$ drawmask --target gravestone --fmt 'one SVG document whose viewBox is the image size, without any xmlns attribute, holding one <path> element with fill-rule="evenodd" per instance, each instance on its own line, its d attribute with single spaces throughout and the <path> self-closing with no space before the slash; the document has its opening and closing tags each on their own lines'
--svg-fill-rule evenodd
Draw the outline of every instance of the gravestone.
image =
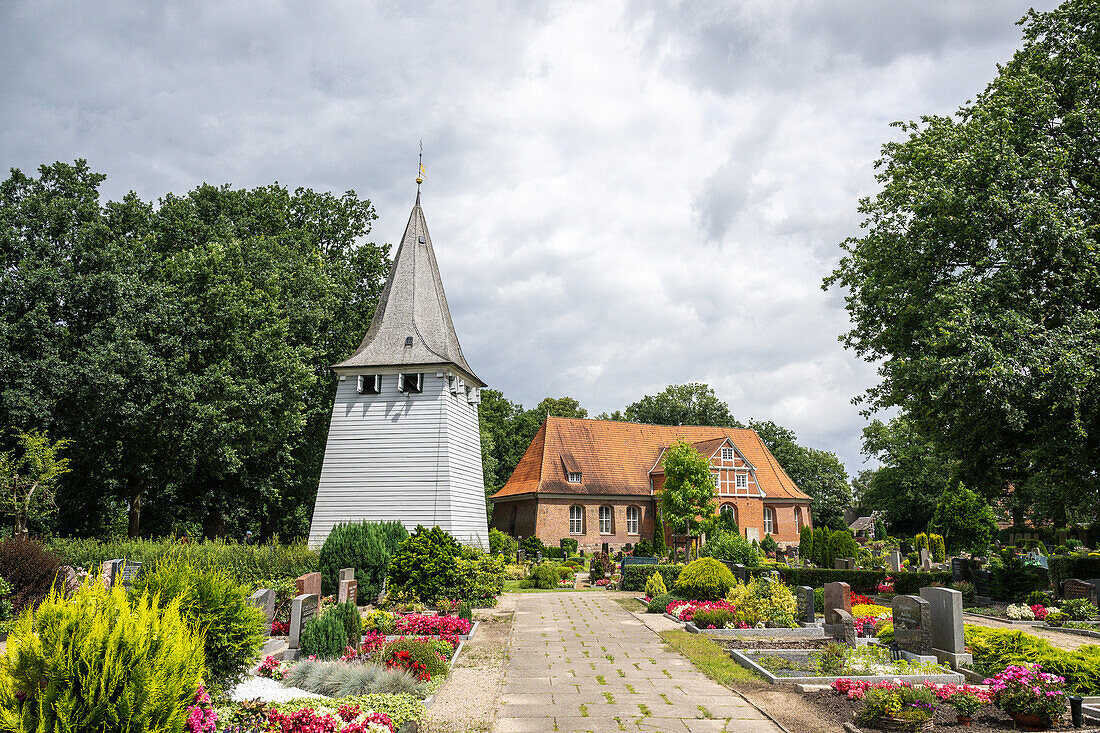
<svg viewBox="0 0 1100 733">
<path fill-rule="evenodd" d="M 320 571 L 303 575 L 296 579 L 296 587 L 297 595 L 317 595 L 319 599 L 321 592 L 321 579 L 322 577 Z"/>
<path fill-rule="evenodd" d="M 316 594 L 300 594 L 292 600 L 288 647 L 291 650 L 297 650 L 302 630 L 307 623 L 318 615 L 320 602 L 320 596 Z"/>
<path fill-rule="evenodd" d="M 841 609 L 834 609 L 834 618 L 837 622 L 825 626 L 826 634 L 830 636 L 835 640 L 846 644 L 850 646 L 855 646 L 857 637 L 855 629 L 854 620 L 850 613 Z"/>
<path fill-rule="evenodd" d="M 525 551 L 521 548 L 517 550 L 517 563 L 521 564 L 525 562 Z M 583 549 L 582 551 L 582 558 L 583 556 Z"/>
<path fill-rule="evenodd" d="M 837 623 L 835 613 L 837 611 L 843 611 L 851 616 L 851 587 L 846 583 L 841 582 L 839 583 L 825 583 L 825 624 L 833 624 Z"/>
<path fill-rule="evenodd" d="M 357 581 L 354 568 L 344 568 L 339 571 L 339 576 L 337 595 L 337 602 L 341 603 L 350 602 L 357 605 Z"/>
<path fill-rule="evenodd" d="M 249 604 L 259 609 L 264 612 L 266 619 L 266 629 L 270 630 L 274 617 L 275 603 L 275 593 L 270 589 L 259 589 L 252 594 L 249 599 Z"/>
<path fill-rule="evenodd" d="M 115 560 L 109 560 L 102 563 L 101 568 L 101 579 L 105 589 L 110 589 L 112 586 L 114 578 Z"/>
<path fill-rule="evenodd" d="M 951 569 L 953 582 L 972 582 L 972 577 L 969 559 L 964 557 L 954 557 L 951 561 Z"/>
<path fill-rule="evenodd" d="M 750 543 L 754 541 L 760 542 L 760 533 L 759 528 L 753 527 L 747 527 L 745 530 L 745 536 L 746 540 Z"/>
<path fill-rule="evenodd" d="M 992 575 L 991 571 L 974 569 L 972 572 L 972 581 L 975 587 L 975 596 L 988 604 L 990 596 L 990 586 Z"/>
<path fill-rule="evenodd" d="M 602 546 L 602 552 L 606 554 L 609 553 L 609 543 L 603 541 Z"/>
<path fill-rule="evenodd" d="M 799 586 L 797 590 L 799 621 L 804 624 L 808 624 L 812 625 L 816 623 L 814 588 L 807 586 Z"/>
<path fill-rule="evenodd" d="M 928 550 L 923 547 L 920 551 L 920 555 L 921 569 L 926 572 L 931 571 L 931 558 L 930 554 Z"/>
<path fill-rule="evenodd" d="M 896 550 L 890 552 L 890 566 L 892 571 L 896 573 L 901 572 L 902 564 L 902 556 L 900 552 Z"/>
<path fill-rule="evenodd" d="M 900 650 L 921 656 L 930 655 L 932 651 L 932 628 L 930 603 L 921 597 L 909 595 L 898 595 L 892 599 L 892 608 L 895 642 Z"/>
<path fill-rule="evenodd" d="M 138 578 L 142 570 L 143 564 L 140 562 L 123 560 L 116 561 L 115 577 L 114 582 L 121 582 L 127 590 L 131 589 L 134 581 Z"/>
<path fill-rule="evenodd" d="M 836 558 L 834 561 L 834 569 L 839 570 L 848 570 L 847 562 L 847 558 Z"/>
<path fill-rule="evenodd" d="M 930 604 L 932 628 L 932 648 L 953 654 L 961 654 L 965 652 L 964 645 L 962 599 L 961 592 L 949 588 L 937 587 L 920 588 L 920 596 Z"/>
<path fill-rule="evenodd" d="M 747 582 L 747 568 L 742 564 L 738 563 L 734 563 L 731 569 L 736 577 L 743 583 Z"/>
<path fill-rule="evenodd" d="M 58 571 L 58 577 L 65 595 L 67 597 L 72 595 L 80 585 L 75 569 L 71 566 L 61 566 Z"/>
<path fill-rule="evenodd" d="M 1066 600 L 1087 599 L 1095 605 L 1097 605 L 1097 587 L 1090 582 L 1083 581 L 1078 579 L 1071 578 L 1063 581 L 1063 596 Z"/>
</svg>

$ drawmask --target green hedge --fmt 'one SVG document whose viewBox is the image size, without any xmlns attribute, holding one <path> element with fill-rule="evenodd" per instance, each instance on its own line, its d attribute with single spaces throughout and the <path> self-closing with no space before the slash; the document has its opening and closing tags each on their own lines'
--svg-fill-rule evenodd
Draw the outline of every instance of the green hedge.
<svg viewBox="0 0 1100 733">
<path fill-rule="evenodd" d="M 677 565 L 631 565 L 625 568 L 622 575 L 623 581 L 622 586 L 623 590 L 632 591 L 643 591 L 650 576 L 655 572 L 659 572 L 667 588 L 672 588 L 675 582 L 684 566 L 677 563 Z"/>
<path fill-rule="evenodd" d="M 170 551 L 201 569 L 221 569 L 243 586 L 254 587 L 259 583 L 288 577 L 293 578 L 319 570 L 318 553 L 309 549 L 303 541 L 288 545 L 243 545 L 232 541 L 216 540 L 181 544 L 172 538 L 152 539 L 123 539 L 111 540 L 56 538 L 45 541 L 45 546 L 57 553 L 70 565 L 98 572 L 104 561 L 123 558 L 144 563 L 147 569 L 153 570 Z"/>
<path fill-rule="evenodd" d="M 1061 582 L 1070 578 L 1085 580 L 1100 578 L 1100 557 L 1085 556 L 1075 555 L 1052 556 L 1048 558 L 1050 580 L 1056 587 L 1060 587 Z"/>
<path fill-rule="evenodd" d="M 877 593 L 877 585 L 885 580 L 888 574 L 894 578 L 895 593 L 907 595 L 919 593 L 919 588 L 935 585 L 948 586 L 953 578 L 950 572 L 915 572 L 889 573 L 878 570 L 846 570 L 811 568 L 795 568 L 780 566 L 779 570 L 786 584 L 792 586 L 807 586 L 818 588 L 832 582 L 847 582 L 852 590 L 861 593 Z"/>
</svg>

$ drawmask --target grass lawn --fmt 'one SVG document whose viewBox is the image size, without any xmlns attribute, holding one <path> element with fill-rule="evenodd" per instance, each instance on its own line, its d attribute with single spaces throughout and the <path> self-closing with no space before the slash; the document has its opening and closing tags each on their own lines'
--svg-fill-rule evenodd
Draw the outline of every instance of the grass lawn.
<svg viewBox="0 0 1100 733">
<path fill-rule="evenodd" d="M 708 677 L 724 685 L 729 685 L 738 681 L 761 681 L 762 678 L 737 663 L 722 649 L 702 634 L 692 634 L 682 630 L 668 630 L 660 634 L 663 640 L 676 651 L 687 658 Z"/>
<path fill-rule="evenodd" d="M 503 593 L 538 593 L 553 592 L 557 591 L 562 592 L 573 592 L 586 591 L 591 589 L 585 588 L 581 589 L 567 588 L 544 589 L 532 588 L 520 588 L 521 580 L 505 580 L 503 589 Z"/>
</svg>

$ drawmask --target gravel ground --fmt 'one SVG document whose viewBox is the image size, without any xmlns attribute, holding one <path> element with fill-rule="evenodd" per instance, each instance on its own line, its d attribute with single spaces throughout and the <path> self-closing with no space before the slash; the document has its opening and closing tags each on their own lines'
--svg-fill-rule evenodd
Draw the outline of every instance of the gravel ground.
<svg viewBox="0 0 1100 733">
<path fill-rule="evenodd" d="M 474 638 L 466 642 L 447 681 L 437 694 L 420 729 L 422 733 L 467 733 L 491 731 L 502 687 L 504 665 L 511 631 L 516 599 L 516 595 L 503 595 L 496 607 L 477 611 L 476 616 L 481 622 Z"/>
<path fill-rule="evenodd" d="M 268 702 L 282 702 L 294 699 L 309 698 L 321 698 L 325 696 L 307 692 L 298 688 L 285 687 L 278 681 L 262 677 L 251 676 L 230 691 L 230 698 L 234 701 L 239 702 L 247 700 L 258 699 Z"/>
</svg>

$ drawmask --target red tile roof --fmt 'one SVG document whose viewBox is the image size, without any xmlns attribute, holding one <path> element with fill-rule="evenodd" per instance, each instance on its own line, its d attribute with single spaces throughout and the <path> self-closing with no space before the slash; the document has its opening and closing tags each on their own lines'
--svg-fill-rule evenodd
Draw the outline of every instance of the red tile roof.
<svg viewBox="0 0 1100 733">
<path fill-rule="evenodd" d="M 651 495 L 649 473 L 664 448 L 679 440 L 690 442 L 701 448 L 718 447 L 727 437 L 755 468 L 759 485 L 768 498 L 787 498 L 809 502 L 810 497 L 801 491 L 783 470 L 755 431 L 735 428 L 696 426 L 667 426 L 549 416 L 543 424 L 504 487 L 494 494 L 493 499 L 536 493 L 607 495 Z M 582 473 L 582 483 L 568 483 L 565 465 L 574 464 Z"/>
</svg>

